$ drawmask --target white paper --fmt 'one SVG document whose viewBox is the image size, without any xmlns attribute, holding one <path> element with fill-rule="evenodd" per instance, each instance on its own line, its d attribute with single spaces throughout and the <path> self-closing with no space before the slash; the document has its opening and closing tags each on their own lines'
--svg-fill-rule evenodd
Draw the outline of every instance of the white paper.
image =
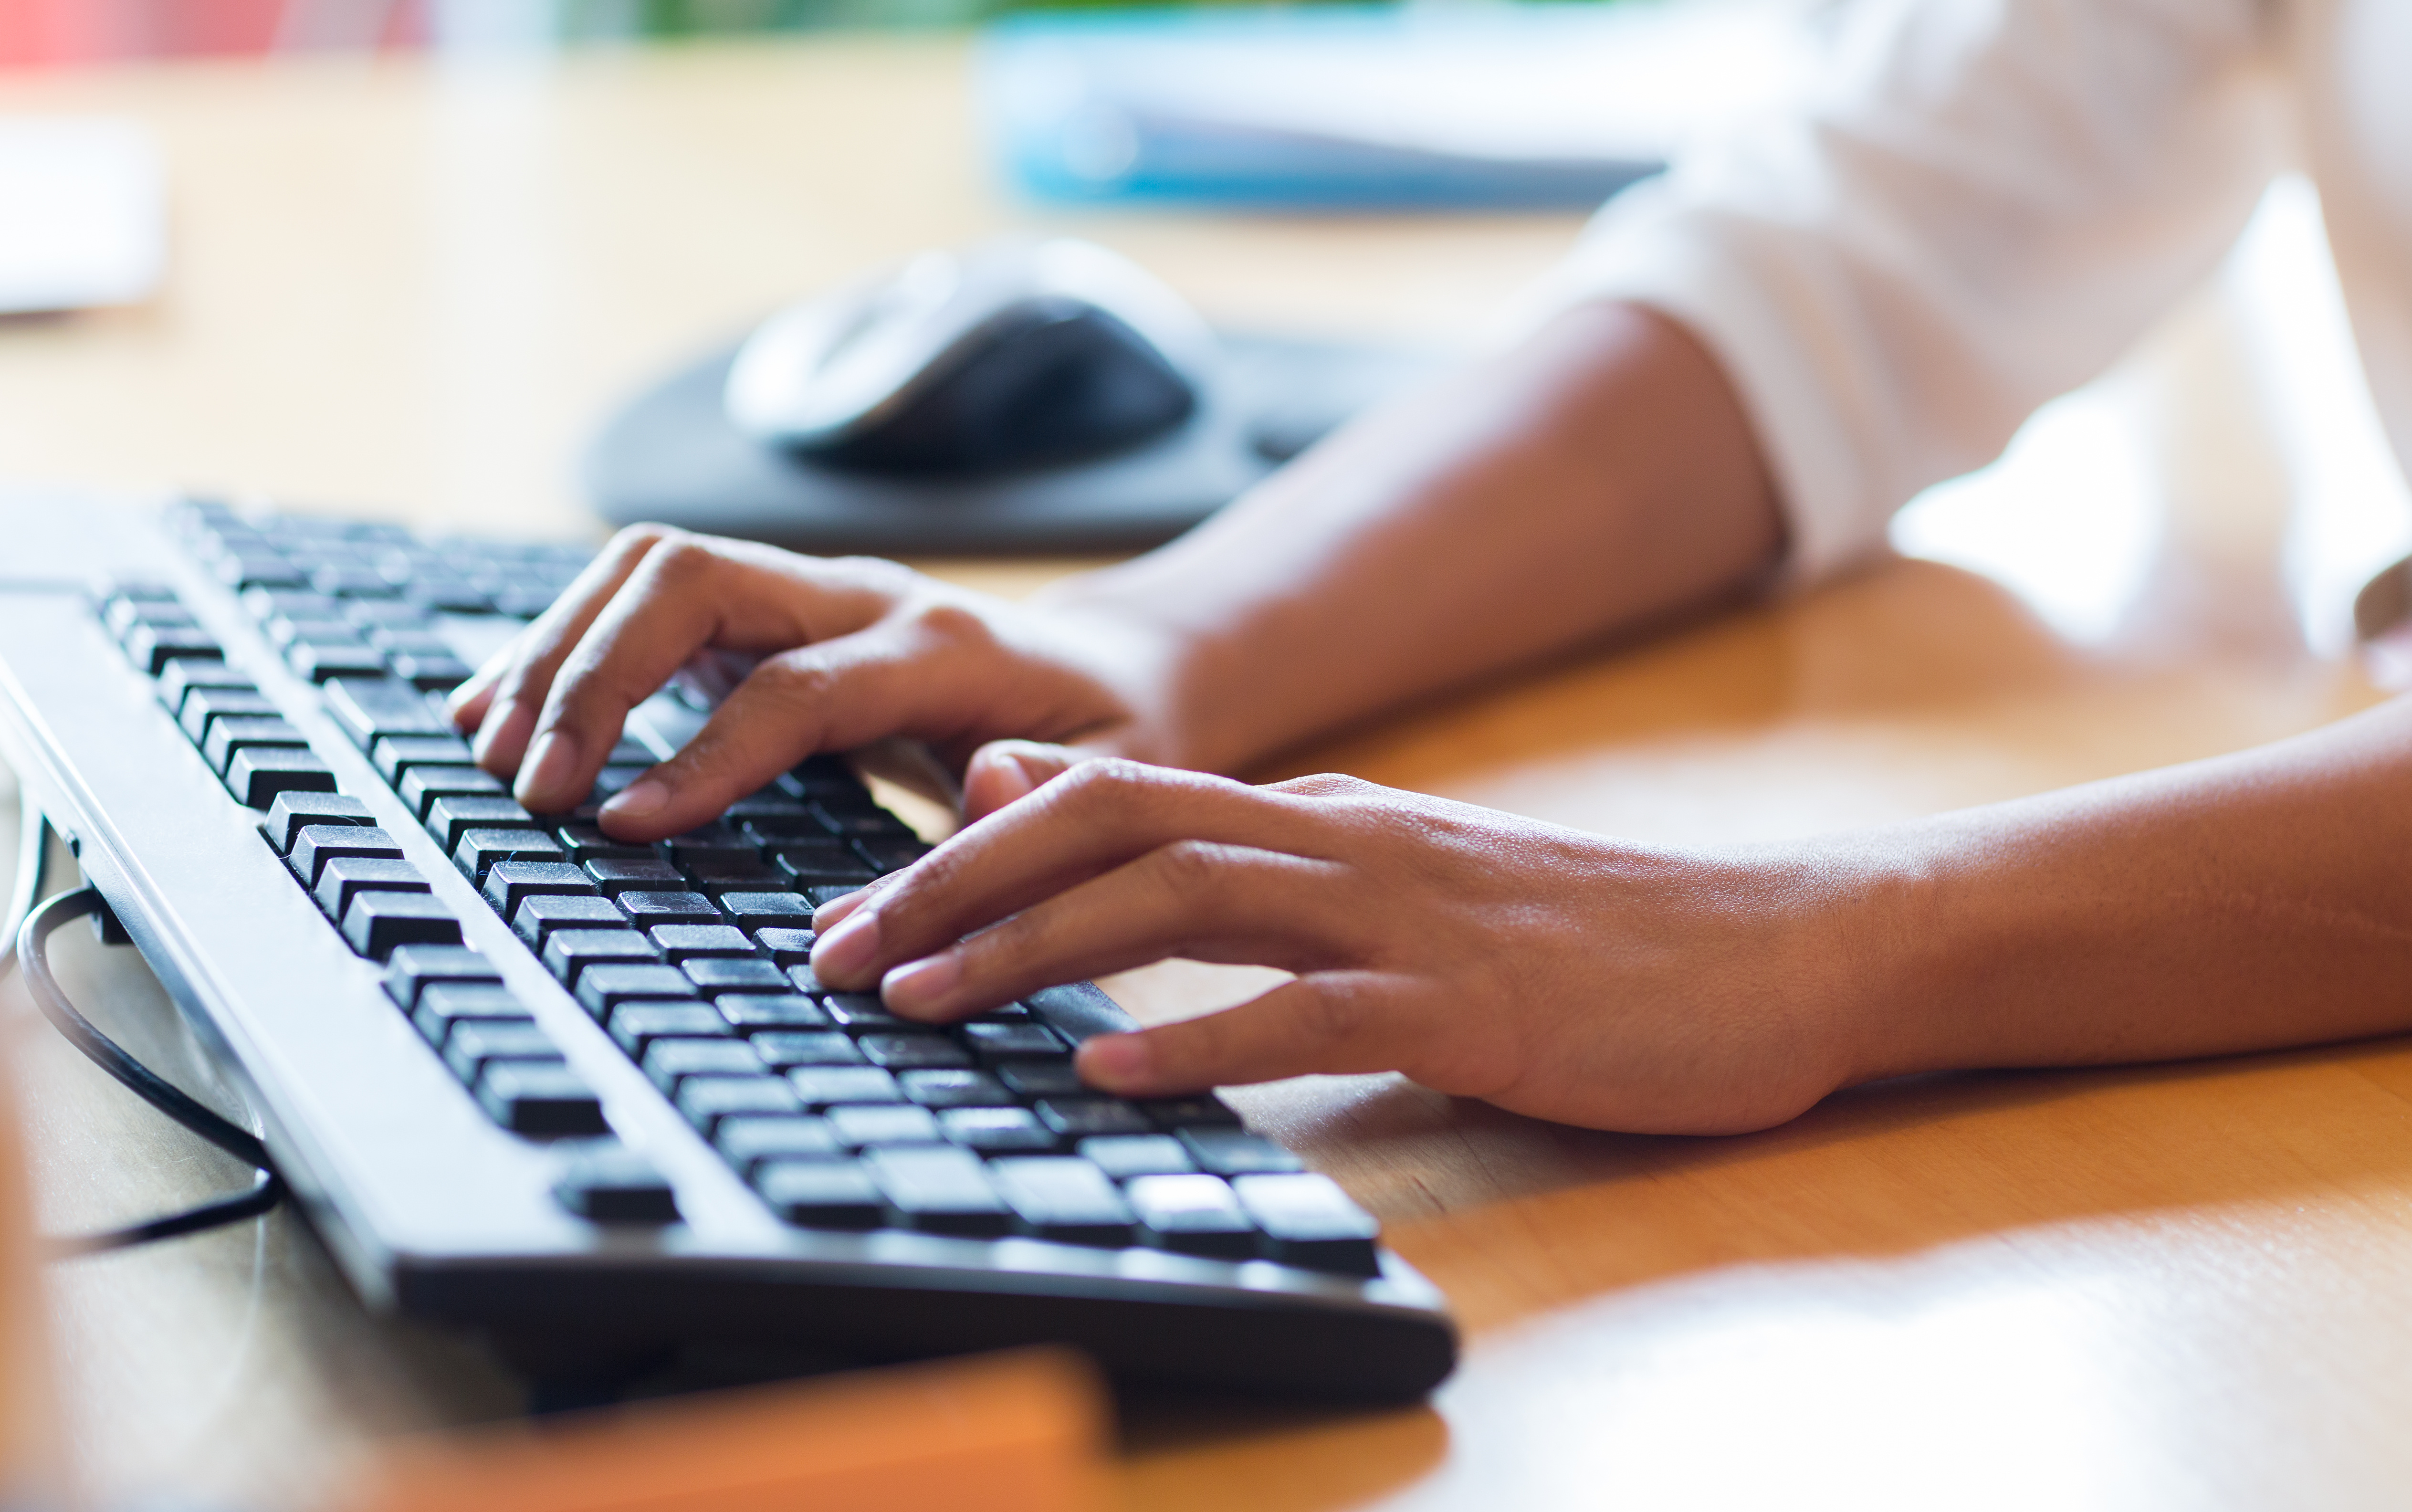
<svg viewBox="0 0 2412 1512">
<path fill-rule="evenodd" d="M 104 118 L 0 117 L 0 314 L 51 312 L 138 301 L 154 292 L 163 274 L 166 252 L 165 173 L 151 136 L 136 123 Z"/>
</svg>

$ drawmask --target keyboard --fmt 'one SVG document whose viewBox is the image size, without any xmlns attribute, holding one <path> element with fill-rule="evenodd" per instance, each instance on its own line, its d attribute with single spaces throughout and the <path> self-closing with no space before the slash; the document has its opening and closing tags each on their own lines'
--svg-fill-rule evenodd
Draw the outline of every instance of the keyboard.
<svg viewBox="0 0 2412 1512">
<path fill-rule="evenodd" d="M 1456 1335 L 1438 1292 L 1380 1242 L 1372 1218 L 1213 1095 L 1125 1102 L 1081 1086 L 1069 1057 L 1082 1038 L 1133 1022 L 1094 984 L 1069 983 L 945 1030 L 889 1018 L 875 995 L 826 991 L 808 966 L 812 910 L 928 849 L 835 756 L 815 756 L 703 828 L 654 845 L 622 844 L 597 829 L 593 806 L 693 735 L 709 702 L 675 685 L 636 710 L 585 807 L 534 815 L 472 762 L 440 698 L 566 586 L 588 556 L 583 548 L 419 536 L 398 527 L 176 500 L 157 506 L 12 492 L 0 501 L 0 752 L 63 833 L 115 917 L 247 1098 L 279 1171 L 364 1303 L 488 1337 L 508 1356 L 596 1373 L 686 1347 L 793 1350 L 800 1358 L 896 1359 L 1052 1340 L 1079 1345 L 1117 1373 L 1247 1390 L 1397 1401 L 1420 1396 L 1453 1367 Z"/>
</svg>

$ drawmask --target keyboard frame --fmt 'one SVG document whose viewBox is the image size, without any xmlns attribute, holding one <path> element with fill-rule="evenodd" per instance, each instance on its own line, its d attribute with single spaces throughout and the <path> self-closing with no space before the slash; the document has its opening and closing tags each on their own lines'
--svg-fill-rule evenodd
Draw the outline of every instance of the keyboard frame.
<svg viewBox="0 0 2412 1512">
<path fill-rule="evenodd" d="M 30 799 L 75 841 L 82 866 L 196 1032 L 244 1094 L 281 1175 L 365 1305 L 491 1335 L 511 1354 L 609 1362 L 697 1343 L 893 1358 L 1052 1340 L 1081 1345 L 1115 1373 L 1269 1392 L 1376 1400 L 1419 1398 L 1453 1368 L 1458 1337 L 1436 1288 L 1385 1248 L 1378 1277 L 1038 1240 L 803 1230 L 777 1219 L 492 911 L 234 600 L 168 533 L 161 510 L 78 495 L 0 492 L 0 749 Z M 616 1133 L 653 1159 L 675 1187 L 684 1222 L 664 1228 L 595 1225 L 561 1210 L 552 1196 L 560 1152 L 493 1124 L 383 991 L 381 966 L 353 954 L 122 653 L 95 615 L 95 589 L 119 577 L 168 582 L 378 818 L 603 1102 Z M 630 727 L 664 753 L 684 735 Z"/>
</svg>

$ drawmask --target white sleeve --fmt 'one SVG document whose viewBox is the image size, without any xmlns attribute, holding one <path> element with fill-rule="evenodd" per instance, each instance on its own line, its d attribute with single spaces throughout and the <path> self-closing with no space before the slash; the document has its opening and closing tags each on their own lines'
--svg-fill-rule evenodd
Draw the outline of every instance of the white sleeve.
<svg viewBox="0 0 2412 1512">
<path fill-rule="evenodd" d="M 2036 405 L 2099 373 L 2212 267 L 2243 225 L 2280 156 L 2265 71 L 2275 22 L 2259 0 L 1861 0 L 1848 13 L 1809 103 L 1684 154 L 1674 170 L 1612 200 L 1543 291 L 1548 305 L 1601 298 L 1639 301 L 1679 319 L 1711 347 L 1735 382 L 1773 470 L 1790 524 L 1789 576 L 1801 581 L 1827 574 L 1878 547 L 1891 514 L 1922 488 L 1991 461 Z"/>
</svg>

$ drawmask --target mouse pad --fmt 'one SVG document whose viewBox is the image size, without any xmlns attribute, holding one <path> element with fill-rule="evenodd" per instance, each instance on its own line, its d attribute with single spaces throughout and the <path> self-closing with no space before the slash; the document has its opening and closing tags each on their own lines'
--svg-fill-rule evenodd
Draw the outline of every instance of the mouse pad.
<svg viewBox="0 0 2412 1512">
<path fill-rule="evenodd" d="M 614 524 L 651 521 L 823 554 L 908 555 L 1130 550 L 1158 544 L 1186 530 L 1355 411 L 1437 374 L 1445 364 L 1437 354 L 1345 343 L 1226 333 L 1223 364 L 1183 426 L 1130 449 L 1072 465 L 969 478 L 904 477 L 834 468 L 752 441 L 728 423 L 722 407 L 723 388 L 734 344 L 641 394 L 610 419 L 588 448 L 581 482 L 597 512 Z"/>
</svg>

